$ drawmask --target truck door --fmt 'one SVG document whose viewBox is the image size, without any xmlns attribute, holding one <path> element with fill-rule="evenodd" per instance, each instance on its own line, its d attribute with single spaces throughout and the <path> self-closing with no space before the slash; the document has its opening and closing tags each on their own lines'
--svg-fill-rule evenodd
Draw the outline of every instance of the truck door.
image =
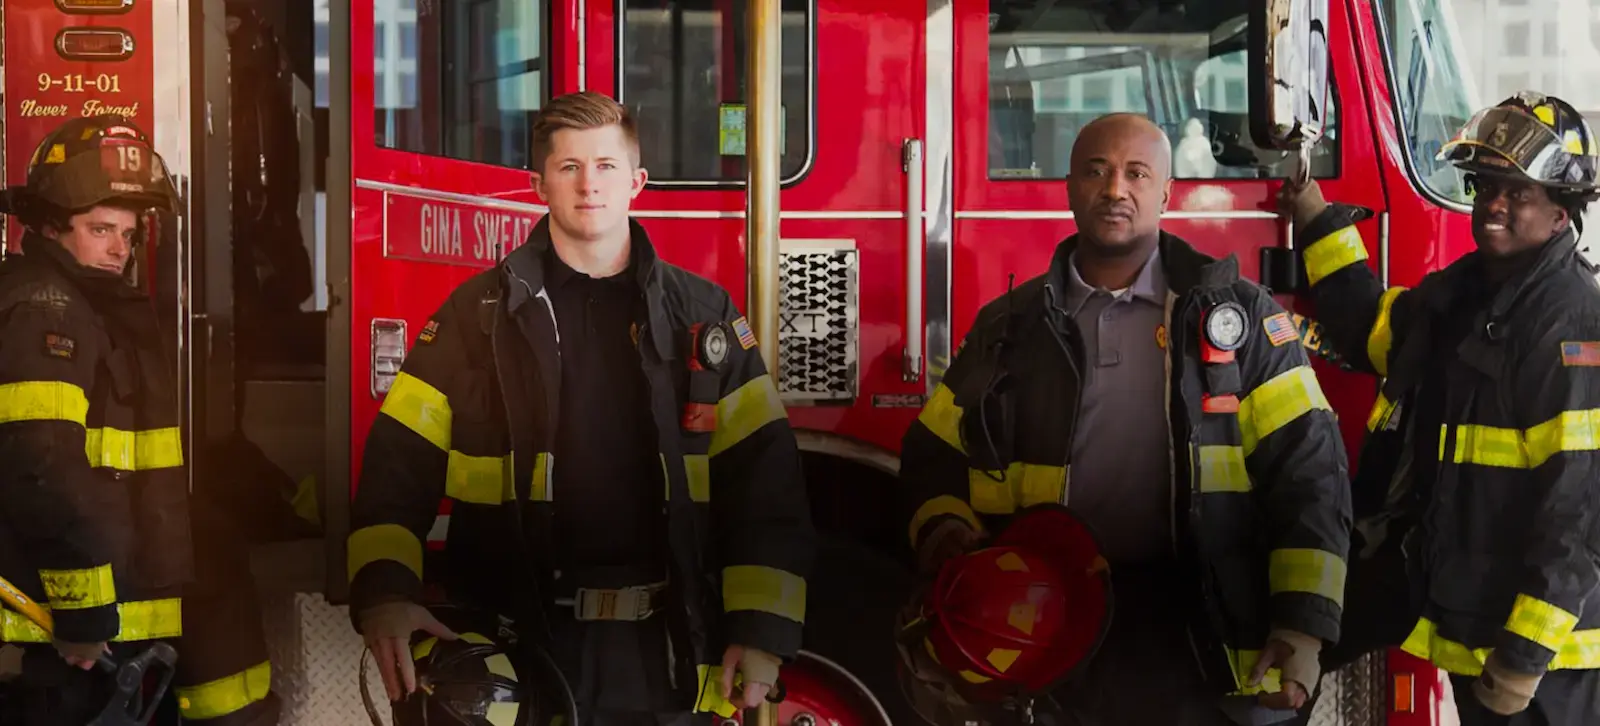
<svg viewBox="0 0 1600 726">
<path fill-rule="evenodd" d="M 1244 275 L 1259 280 L 1260 249 L 1283 244 L 1288 231 L 1273 198 L 1295 163 L 1289 155 L 1252 144 L 1249 123 L 1247 2 L 1239 1 L 1177 5 L 1150 0 L 1107 6 L 1010 0 L 958 5 L 955 27 L 955 128 L 953 278 L 950 320 L 957 326 L 969 326 L 980 306 L 1003 292 L 1013 272 L 1019 282 L 1045 271 L 1056 243 L 1076 230 L 1065 192 L 1070 153 L 1079 129 L 1098 116 L 1116 111 L 1143 114 L 1162 127 L 1172 142 L 1175 185 L 1162 226 L 1213 256 L 1236 255 Z M 1345 8 L 1337 3 L 1330 19 L 1332 94 L 1329 129 L 1312 154 L 1312 171 L 1329 198 L 1385 212 L 1369 112 L 1363 94 L 1338 90 L 1359 88 L 1360 80 Z M 1349 382 L 1333 367 L 1318 363 L 1317 371 L 1349 437 L 1358 435 L 1373 393 L 1370 381 Z M 1371 220 L 1361 228 L 1369 240 L 1379 240 L 1379 221 Z M 1292 310 L 1299 302 L 1281 293 L 1277 299 Z"/>
</svg>

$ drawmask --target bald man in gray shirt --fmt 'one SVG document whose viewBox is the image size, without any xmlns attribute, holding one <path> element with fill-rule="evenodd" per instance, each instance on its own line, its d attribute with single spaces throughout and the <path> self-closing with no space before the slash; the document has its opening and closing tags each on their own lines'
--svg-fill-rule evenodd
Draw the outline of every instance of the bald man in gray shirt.
<svg viewBox="0 0 1600 726">
<path fill-rule="evenodd" d="M 1210 258 L 1159 227 L 1170 193 L 1171 146 L 1161 130 L 1139 115 L 1115 114 L 1086 125 L 1074 144 L 1068 190 L 1079 231 L 1057 246 L 1049 270 L 984 307 L 943 381 L 903 441 L 901 468 L 913 547 L 928 571 L 981 543 L 1030 506 L 1061 503 L 1093 529 L 1111 569 L 1114 595 L 1111 630 L 1081 676 L 1056 694 L 1082 726 L 1141 724 L 1224 726 L 1290 719 L 1316 686 L 1320 646 L 1338 638 L 1350 522 L 1347 459 L 1335 418 L 1318 385 L 1292 321 L 1264 288 L 1240 277 L 1236 260 Z"/>
</svg>

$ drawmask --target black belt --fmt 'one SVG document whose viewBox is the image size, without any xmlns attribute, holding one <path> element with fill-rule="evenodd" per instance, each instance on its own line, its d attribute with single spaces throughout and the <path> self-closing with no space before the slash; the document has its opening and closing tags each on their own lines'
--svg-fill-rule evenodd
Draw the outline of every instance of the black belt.
<svg viewBox="0 0 1600 726">
<path fill-rule="evenodd" d="M 666 607 L 668 581 L 664 574 L 653 568 L 629 567 L 600 567 L 596 568 L 576 568 L 554 573 L 552 602 L 559 607 L 570 607 L 575 619 L 581 621 L 618 621 L 633 622 L 646 620 Z"/>
</svg>

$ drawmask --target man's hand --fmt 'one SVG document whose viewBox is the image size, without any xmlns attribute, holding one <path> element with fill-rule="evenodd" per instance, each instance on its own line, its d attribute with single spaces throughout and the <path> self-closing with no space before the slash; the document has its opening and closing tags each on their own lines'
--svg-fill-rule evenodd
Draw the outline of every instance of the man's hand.
<svg viewBox="0 0 1600 726">
<path fill-rule="evenodd" d="M 721 688 L 723 698 L 741 709 L 755 708 L 764 701 L 773 684 L 777 681 L 781 660 L 776 656 L 760 650 L 732 644 L 725 652 L 722 664 L 722 679 Z M 739 698 L 735 701 L 734 686 L 734 676 L 736 669 L 743 677 Z"/>
<path fill-rule="evenodd" d="M 1501 667 L 1491 654 L 1480 678 L 1473 683 L 1473 690 L 1476 697 L 1486 708 L 1502 716 L 1509 716 L 1519 713 L 1529 707 L 1543 674 L 1524 674 L 1511 671 Z"/>
<path fill-rule="evenodd" d="M 1304 187 L 1297 187 L 1290 181 L 1285 181 L 1277 196 L 1278 203 L 1280 210 L 1292 214 L 1295 224 L 1299 227 L 1304 227 L 1317 217 L 1328 205 L 1316 180 L 1312 178 Z"/>
<path fill-rule="evenodd" d="M 399 701 L 416 690 L 416 676 L 410 648 L 410 637 L 419 629 L 446 640 L 455 640 L 458 636 L 440 622 L 424 607 L 407 601 L 398 601 L 375 605 L 361 612 L 359 619 L 365 644 L 373 653 L 390 701 Z"/>
<path fill-rule="evenodd" d="M 94 667 L 100 656 L 110 652 L 107 643 L 103 642 L 91 643 L 73 643 L 55 639 L 54 646 L 63 659 L 69 664 L 86 671 Z"/>
<path fill-rule="evenodd" d="M 1262 706 L 1274 709 L 1301 709 L 1320 678 L 1320 664 L 1318 658 L 1321 645 L 1320 640 L 1294 631 L 1273 629 L 1247 684 L 1257 686 L 1271 667 L 1280 669 L 1280 692 L 1262 694 L 1259 699 Z"/>
<path fill-rule="evenodd" d="M 962 521 L 952 519 L 943 522 L 929 533 L 918 552 L 919 565 L 924 573 L 931 574 L 936 573 L 949 560 L 967 553 L 976 548 L 983 537 Z"/>
</svg>

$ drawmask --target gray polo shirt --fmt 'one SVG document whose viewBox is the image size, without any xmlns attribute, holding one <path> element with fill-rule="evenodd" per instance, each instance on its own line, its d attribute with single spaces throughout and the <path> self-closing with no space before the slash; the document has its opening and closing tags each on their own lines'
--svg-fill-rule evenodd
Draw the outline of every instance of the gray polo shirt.
<svg viewBox="0 0 1600 726">
<path fill-rule="evenodd" d="M 1157 251 L 1151 257 L 1130 288 L 1115 292 L 1086 285 L 1076 268 L 1076 252 L 1069 261 L 1063 309 L 1074 318 L 1082 333 L 1086 355 L 1086 378 L 1073 443 L 1067 504 L 1098 533 L 1110 563 L 1132 564 L 1171 559 L 1171 453 L 1166 401 L 1167 391 L 1166 336 L 1163 328 L 1168 289 Z"/>
</svg>

